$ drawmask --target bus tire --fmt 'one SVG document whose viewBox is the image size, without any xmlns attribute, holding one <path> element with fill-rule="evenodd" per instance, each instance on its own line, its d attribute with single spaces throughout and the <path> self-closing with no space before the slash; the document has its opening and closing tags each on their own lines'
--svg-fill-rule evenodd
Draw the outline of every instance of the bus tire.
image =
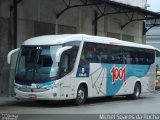
<svg viewBox="0 0 160 120">
<path fill-rule="evenodd" d="M 84 104 L 86 100 L 87 95 L 86 91 L 87 92 L 84 86 L 82 85 L 81 85 L 78 87 L 77 94 L 75 102 L 76 105 L 80 105 Z"/>
<path fill-rule="evenodd" d="M 134 87 L 134 91 L 132 95 L 127 96 L 127 98 L 136 99 L 138 99 L 140 97 L 141 91 L 141 87 L 139 83 L 136 83 Z"/>
</svg>

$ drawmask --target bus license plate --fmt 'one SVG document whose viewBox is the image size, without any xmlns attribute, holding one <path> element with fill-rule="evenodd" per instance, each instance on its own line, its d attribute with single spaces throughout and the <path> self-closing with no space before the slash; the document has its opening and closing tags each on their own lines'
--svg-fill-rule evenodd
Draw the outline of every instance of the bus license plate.
<svg viewBox="0 0 160 120">
<path fill-rule="evenodd" d="M 30 94 L 28 95 L 30 99 L 36 99 L 38 97 L 34 94 Z"/>
</svg>

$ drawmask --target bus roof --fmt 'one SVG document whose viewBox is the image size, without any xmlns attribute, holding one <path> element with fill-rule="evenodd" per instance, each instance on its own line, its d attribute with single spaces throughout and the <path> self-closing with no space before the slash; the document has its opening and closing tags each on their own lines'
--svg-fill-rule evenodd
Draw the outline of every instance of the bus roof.
<svg viewBox="0 0 160 120">
<path fill-rule="evenodd" d="M 31 45 L 29 46 L 36 45 L 53 45 L 62 44 L 67 42 L 76 41 L 83 41 L 81 40 L 85 41 L 97 43 L 109 44 L 114 45 L 125 46 L 134 47 L 143 48 L 152 49 L 156 49 L 153 47 L 148 45 L 140 44 L 132 42 L 128 42 L 126 41 L 120 40 L 113 38 L 106 37 L 94 36 L 83 34 L 65 34 L 61 35 L 47 35 L 31 38 L 23 42 L 23 45 Z"/>
</svg>

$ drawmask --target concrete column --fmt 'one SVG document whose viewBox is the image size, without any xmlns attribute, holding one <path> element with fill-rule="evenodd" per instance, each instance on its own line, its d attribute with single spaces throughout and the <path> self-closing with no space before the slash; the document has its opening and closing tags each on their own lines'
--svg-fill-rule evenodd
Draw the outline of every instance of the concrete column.
<svg viewBox="0 0 160 120">
<path fill-rule="evenodd" d="M 58 32 L 58 19 L 56 19 L 55 26 L 55 33 L 57 36 Z"/>
<path fill-rule="evenodd" d="M 80 8 L 78 8 L 78 25 L 77 29 L 78 27 L 78 32 L 81 33 L 82 33 L 82 9 Z"/>
<path fill-rule="evenodd" d="M 6 18 L 0 18 L 0 96 L 8 95 L 8 92 L 10 88 L 9 85 L 9 65 L 7 65 L 7 60 L 6 60 L 8 52 L 9 46 L 8 38 L 9 34 L 8 36 L 9 32 L 8 33 L 9 29 L 9 20 Z"/>
</svg>

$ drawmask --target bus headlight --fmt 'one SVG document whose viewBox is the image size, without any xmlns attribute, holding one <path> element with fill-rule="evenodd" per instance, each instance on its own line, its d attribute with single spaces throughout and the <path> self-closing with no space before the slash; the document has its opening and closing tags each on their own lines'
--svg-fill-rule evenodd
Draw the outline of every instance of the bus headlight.
<svg viewBox="0 0 160 120">
<path fill-rule="evenodd" d="M 57 87 L 54 83 L 54 85 L 44 87 L 44 89 L 49 90 L 56 88 Z"/>
</svg>

